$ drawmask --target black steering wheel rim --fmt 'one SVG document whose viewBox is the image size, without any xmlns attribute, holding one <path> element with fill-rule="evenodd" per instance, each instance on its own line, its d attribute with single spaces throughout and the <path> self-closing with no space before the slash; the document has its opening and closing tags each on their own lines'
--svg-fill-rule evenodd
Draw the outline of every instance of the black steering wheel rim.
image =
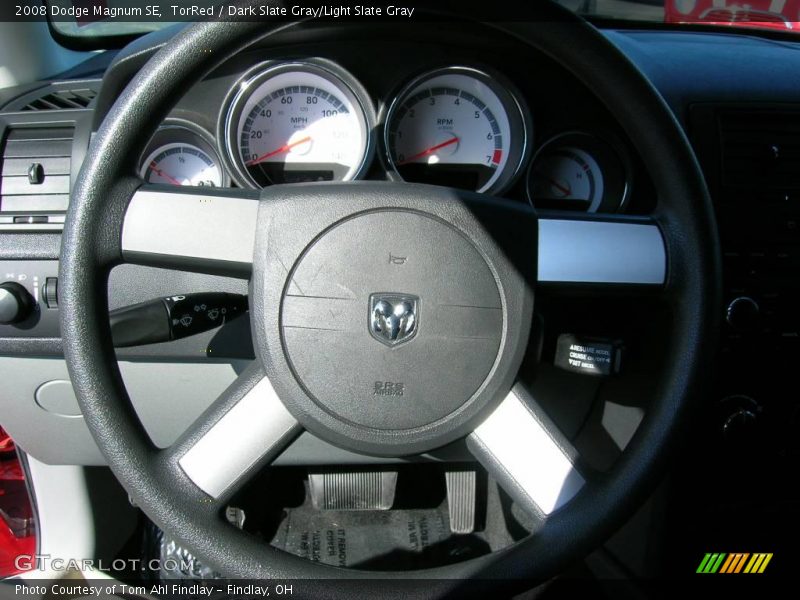
<svg viewBox="0 0 800 600">
<path fill-rule="evenodd" d="M 720 274 L 716 232 L 709 196 L 694 155 L 673 113 L 645 77 L 593 27 L 567 13 L 548 6 L 541 11 L 552 19 L 496 27 L 554 59 L 586 84 L 611 110 L 639 152 L 658 190 L 659 202 L 654 216 L 664 235 L 670 260 L 666 291 L 672 316 L 672 345 L 661 375 L 653 384 L 654 399 L 636 435 L 610 473 L 575 498 L 568 506 L 551 516 L 542 530 L 502 551 L 445 567 L 407 573 L 364 572 L 321 566 L 273 549 L 218 520 L 197 489 L 178 477 L 152 447 L 132 408 L 113 355 L 107 321 L 107 277 L 111 267 L 120 262 L 121 217 L 134 190 L 141 184 L 129 174 L 139 152 L 180 91 L 245 46 L 291 25 L 282 25 L 265 34 L 263 24 L 211 22 L 193 25 L 177 35 L 142 68 L 111 109 L 90 147 L 71 200 L 62 243 L 60 301 L 64 349 L 74 386 L 88 426 L 115 474 L 133 498 L 156 524 L 170 531 L 209 564 L 227 576 L 248 578 L 427 579 L 427 584 L 406 583 L 410 595 L 437 596 L 465 588 L 457 581 L 475 577 L 491 580 L 546 579 L 599 544 L 619 526 L 659 480 L 671 449 L 700 390 L 714 333 Z"/>
</svg>

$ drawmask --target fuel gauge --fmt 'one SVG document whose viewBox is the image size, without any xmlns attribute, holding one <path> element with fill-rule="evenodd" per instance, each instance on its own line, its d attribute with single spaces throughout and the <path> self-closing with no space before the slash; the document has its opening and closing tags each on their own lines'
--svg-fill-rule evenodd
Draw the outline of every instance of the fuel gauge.
<svg viewBox="0 0 800 600">
<path fill-rule="evenodd" d="M 156 131 L 143 154 L 139 169 L 139 175 L 145 182 L 171 185 L 225 187 L 230 185 L 230 179 L 223 169 L 212 138 L 208 132 L 192 123 L 176 119 L 170 119 Z"/>
<path fill-rule="evenodd" d="M 162 183 L 174 185 L 186 185 L 219 187 L 223 184 L 219 165 L 205 152 L 198 147 L 185 143 L 172 143 L 156 148 L 143 162 L 141 176 L 147 183 Z"/>
</svg>

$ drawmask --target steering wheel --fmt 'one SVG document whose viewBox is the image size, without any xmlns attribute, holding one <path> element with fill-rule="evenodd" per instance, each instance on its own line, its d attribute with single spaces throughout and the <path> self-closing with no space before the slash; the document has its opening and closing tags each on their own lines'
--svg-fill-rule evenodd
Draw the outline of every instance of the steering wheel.
<svg viewBox="0 0 800 600">
<path fill-rule="evenodd" d="M 653 179 L 659 197 L 652 216 L 566 214 L 544 217 L 520 203 L 440 187 L 388 182 L 276 185 L 262 191 L 144 186 L 130 170 L 154 130 L 181 92 L 239 50 L 288 26 L 264 32 L 264 23 L 206 22 L 187 27 L 151 58 L 117 100 L 91 144 L 69 205 L 61 253 L 61 325 L 68 368 L 87 424 L 114 473 L 142 511 L 212 567 L 228 577 L 361 579 L 359 591 L 381 593 L 379 579 L 396 578 L 410 596 L 439 596 L 475 585 L 462 580 L 548 579 L 598 545 L 626 520 L 657 483 L 702 379 L 714 333 L 720 270 L 715 226 L 708 194 L 691 148 L 669 108 L 643 75 L 592 26 L 549 5 L 538 22 L 492 25 L 556 61 L 594 91 L 626 131 Z M 340 447 L 370 455 L 399 456 L 424 452 L 465 437 L 472 452 L 504 489 L 539 521 L 534 534 L 501 551 L 456 564 L 411 573 L 346 570 L 307 561 L 274 548 L 227 523 L 221 513 L 234 492 L 287 446 L 303 428 Z M 583 467 L 575 449 L 516 378 L 528 340 L 536 288 L 542 285 L 602 293 L 611 287 L 661 294 L 670 311 L 668 355 L 653 383 L 649 408 L 637 432 L 611 470 L 601 475 Z M 170 448 L 156 449 L 135 415 L 115 362 L 108 321 L 107 280 L 112 267 L 123 262 L 248 278 L 256 360 Z M 344 595 L 347 588 L 328 584 L 317 591 L 325 597 Z M 389 255 L 407 257 L 403 265 L 390 264 Z"/>
</svg>

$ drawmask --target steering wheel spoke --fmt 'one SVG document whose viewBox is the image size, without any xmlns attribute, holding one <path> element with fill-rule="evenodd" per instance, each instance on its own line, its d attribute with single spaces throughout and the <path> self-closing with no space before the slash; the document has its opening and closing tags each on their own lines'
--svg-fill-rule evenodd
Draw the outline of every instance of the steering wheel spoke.
<svg viewBox="0 0 800 600">
<path fill-rule="evenodd" d="M 217 190 L 209 188 L 181 188 L 151 185 L 144 185 L 135 192 L 124 216 L 121 241 L 123 259 L 129 263 L 248 278 L 251 272 L 257 219 L 260 203 L 256 191 L 233 189 Z"/>
<path fill-rule="evenodd" d="M 183 474 L 187 477 L 215 503 L 223 503 L 253 475 L 278 455 L 302 430 L 300 424 L 285 408 L 258 364 L 254 363 L 239 376 L 220 397 L 167 452 Z"/>
<path fill-rule="evenodd" d="M 538 284 L 550 286 L 641 286 L 649 288 L 662 286 L 666 283 L 668 263 L 665 242 L 659 226 L 653 219 L 614 216 L 613 218 L 588 215 L 577 216 L 570 214 L 556 217 L 538 218 Z"/>
<path fill-rule="evenodd" d="M 586 481 L 576 466 L 578 455 L 576 450 L 522 385 L 517 383 L 497 407 L 467 438 L 468 448 L 512 498 L 531 514 L 541 518 L 545 518 L 565 505 L 582 489 Z"/>
</svg>

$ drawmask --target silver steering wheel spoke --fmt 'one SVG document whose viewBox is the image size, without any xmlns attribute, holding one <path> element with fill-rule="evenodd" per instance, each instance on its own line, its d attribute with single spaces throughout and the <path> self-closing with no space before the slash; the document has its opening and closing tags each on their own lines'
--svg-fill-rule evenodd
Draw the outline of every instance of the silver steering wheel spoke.
<svg viewBox="0 0 800 600">
<path fill-rule="evenodd" d="M 302 431 L 302 427 L 284 406 L 258 364 L 253 362 L 220 397 L 167 452 L 186 476 L 213 501 L 218 503 L 228 498 L 263 467 L 267 465 L 285 449 Z"/>
<path fill-rule="evenodd" d="M 135 192 L 128 205 L 123 221 L 121 242 L 123 259 L 128 263 L 248 278 L 252 269 L 255 235 L 259 205 L 258 192 L 248 190 L 144 185 Z"/>
<path fill-rule="evenodd" d="M 538 219 L 538 282 L 547 286 L 567 285 L 616 286 L 620 285 L 656 287 L 665 285 L 667 277 L 667 254 L 663 234 L 654 220 L 647 218 L 618 217 L 612 218 L 580 214 L 576 216 L 568 215 Z"/>
<path fill-rule="evenodd" d="M 565 505 L 582 489 L 586 481 L 576 466 L 578 455 L 571 443 L 558 429 L 522 385 L 517 383 L 495 410 L 466 438 L 469 449 L 512 498 L 531 514 L 541 518 L 545 518 Z"/>
</svg>

